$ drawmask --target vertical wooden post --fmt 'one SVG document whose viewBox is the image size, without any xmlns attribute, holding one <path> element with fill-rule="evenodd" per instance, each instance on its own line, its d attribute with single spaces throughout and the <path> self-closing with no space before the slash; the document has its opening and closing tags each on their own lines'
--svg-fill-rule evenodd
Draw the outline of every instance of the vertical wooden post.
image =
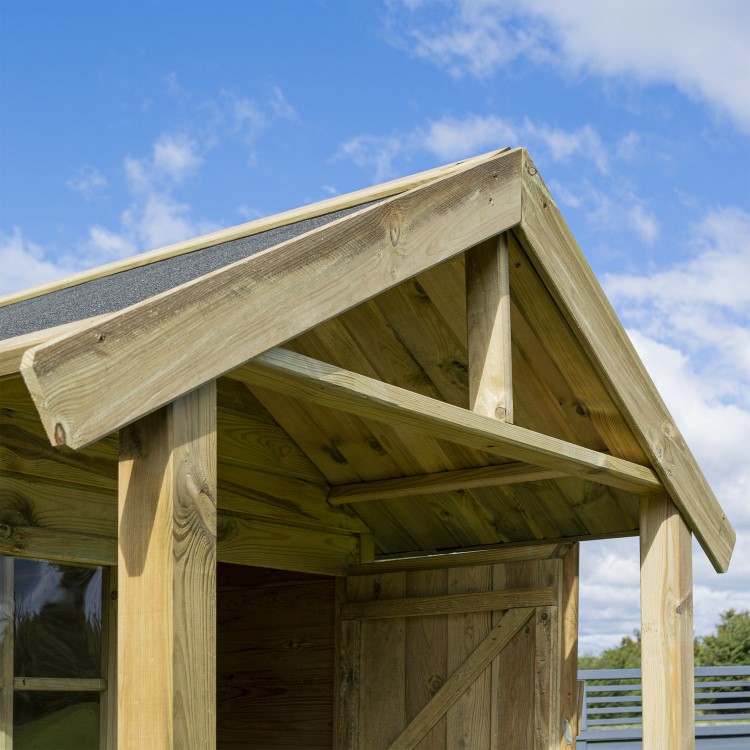
<svg viewBox="0 0 750 750">
<path fill-rule="evenodd" d="M 561 748 L 565 749 L 575 747 L 578 730 L 578 682 L 577 673 L 578 649 L 579 566 L 579 543 L 574 543 L 563 559 L 560 585 L 561 593 L 560 618 L 561 622 L 561 648 L 560 683 L 561 687 L 560 704 L 560 716 L 563 723 L 563 732 Z M 570 742 L 567 741 L 566 732 L 570 738 Z"/>
<path fill-rule="evenodd" d="M 0 556 L 0 735 L 0 750 L 12 750 L 13 744 L 13 715 L 14 693 L 13 685 L 14 669 L 14 558 L 9 556 Z"/>
<path fill-rule="evenodd" d="M 642 499 L 640 515 L 643 729 L 643 750 L 692 750 L 694 746 L 694 675 L 692 607 L 692 553 L 690 532 L 672 501 L 665 495 Z"/>
<path fill-rule="evenodd" d="M 513 422 L 510 300 L 507 235 L 504 233 L 466 252 L 466 280 L 469 388 L 470 398 L 469 408 L 476 413 L 499 418 L 507 422 Z"/>
<path fill-rule="evenodd" d="M 216 745 L 216 695 L 215 672 L 216 648 L 216 386 L 212 381 L 121 431 L 118 507 L 118 749 L 123 750 L 195 748 L 210 750 Z"/>
</svg>

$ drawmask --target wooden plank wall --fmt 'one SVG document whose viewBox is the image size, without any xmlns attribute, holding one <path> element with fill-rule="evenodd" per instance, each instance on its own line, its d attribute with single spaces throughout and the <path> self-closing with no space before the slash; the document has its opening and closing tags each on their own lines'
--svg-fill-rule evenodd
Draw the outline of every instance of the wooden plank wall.
<svg viewBox="0 0 750 750">
<path fill-rule="evenodd" d="M 469 611 L 456 614 L 437 614 L 394 617 L 402 611 L 424 612 L 425 602 L 414 602 L 415 598 L 476 593 L 475 604 L 484 592 L 532 589 L 534 601 L 555 601 L 537 608 L 508 644 L 416 746 L 416 750 L 499 750 L 504 747 L 543 750 L 566 747 L 562 734 L 564 718 L 569 720 L 574 737 L 578 549 L 573 544 L 565 556 L 544 560 L 353 576 L 347 578 L 345 598 L 349 604 L 402 598 L 404 606 L 385 615 L 389 608 L 340 607 L 339 693 L 343 699 L 338 708 L 336 750 L 387 750 L 473 652 L 484 642 L 508 610 Z M 376 615 L 377 619 L 350 620 L 356 613 Z M 445 608 L 443 599 L 433 599 L 436 613 Z"/>
<path fill-rule="evenodd" d="M 330 750 L 332 744 L 334 669 L 334 623 L 335 579 L 331 578 L 219 563 L 217 577 L 217 707 L 217 749 L 222 750 L 289 750 Z"/>
</svg>

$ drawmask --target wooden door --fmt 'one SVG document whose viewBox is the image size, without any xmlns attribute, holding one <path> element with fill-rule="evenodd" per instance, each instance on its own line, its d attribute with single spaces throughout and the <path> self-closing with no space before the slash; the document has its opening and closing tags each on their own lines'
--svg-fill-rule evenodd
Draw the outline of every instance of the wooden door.
<svg viewBox="0 0 750 750">
<path fill-rule="evenodd" d="M 572 747 L 564 735 L 575 737 L 578 546 L 560 550 L 564 557 L 533 561 L 353 576 L 341 581 L 338 594 L 338 711 L 335 730 L 337 750 L 544 750 Z"/>
</svg>

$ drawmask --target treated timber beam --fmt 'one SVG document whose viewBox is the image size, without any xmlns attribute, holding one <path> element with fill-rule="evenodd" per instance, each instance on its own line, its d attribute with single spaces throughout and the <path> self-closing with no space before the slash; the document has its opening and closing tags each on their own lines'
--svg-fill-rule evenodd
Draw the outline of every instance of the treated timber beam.
<svg viewBox="0 0 750 750">
<path fill-rule="evenodd" d="M 121 431 L 118 505 L 118 747 L 122 750 L 197 748 L 216 748 L 216 696 L 215 673 L 216 643 L 216 383 L 211 382 Z"/>
<path fill-rule="evenodd" d="M 643 727 L 643 750 L 692 750 L 695 746 L 692 562 L 691 533 L 677 509 L 667 495 L 641 500 L 641 604 Z"/>
<path fill-rule="evenodd" d="M 512 544 L 485 545 L 477 548 L 463 548 L 411 555 L 380 556 L 369 562 L 350 566 L 349 576 L 364 575 L 374 575 L 405 571 L 410 572 L 417 571 L 440 570 L 448 568 L 507 563 L 516 563 L 549 559 L 562 556 L 571 545 L 564 543 L 526 544 L 520 545 Z"/>
<path fill-rule="evenodd" d="M 282 349 L 274 349 L 259 356 L 230 375 L 252 386 L 261 386 L 289 396 L 385 423 L 405 428 L 496 455 L 534 464 L 633 492 L 646 493 L 662 489 L 661 481 L 648 468 L 492 418 L 394 386 Z"/>
<path fill-rule="evenodd" d="M 618 406 L 675 503 L 718 572 L 727 570 L 736 538 L 736 534 L 659 394 L 635 349 L 530 158 L 525 153 L 523 216 L 516 233 L 528 255 Z"/>
<path fill-rule="evenodd" d="M 489 666 L 494 659 L 529 620 L 534 612 L 534 608 L 528 607 L 508 611 L 463 663 L 447 680 L 426 706 L 417 714 L 387 750 L 413 750 L 436 724 L 459 699 L 471 685 Z"/>
<path fill-rule="evenodd" d="M 342 604 L 340 616 L 340 620 L 362 620 L 433 616 L 504 610 L 522 607 L 543 607 L 557 605 L 557 594 L 553 587 L 523 588 L 476 593 L 454 594 L 396 599 L 382 599 L 365 602 L 355 602 Z"/>
<path fill-rule="evenodd" d="M 560 478 L 569 475 L 568 473 L 520 462 L 513 463 L 447 471 L 421 475 L 335 486 L 329 491 L 328 502 L 334 506 L 368 501 L 417 496 L 475 488 L 506 485 Z"/>
<path fill-rule="evenodd" d="M 361 210 L 116 313 L 95 325 L 31 349 L 24 356 L 21 370 L 51 442 L 80 448 L 131 422 L 271 348 L 519 223 L 521 215 L 522 151 L 514 150 Z"/>
<path fill-rule="evenodd" d="M 282 227 L 402 193 L 436 179 L 484 162 L 510 150 L 504 148 L 411 175 L 324 200 L 197 237 L 122 259 L 26 289 L 0 297 L 0 307 L 6 306 L 105 277 L 234 240 L 248 237 Z"/>
<path fill-rule="evenodd" d="M 509 423 L 513 423 L 513 404 L 510 315 L 510 296 L 507 234 L 504 233 L 466 252 L 466 295 L 469 395 L 469 409 L 475 413 L 497 418 Z"/>
</svg>

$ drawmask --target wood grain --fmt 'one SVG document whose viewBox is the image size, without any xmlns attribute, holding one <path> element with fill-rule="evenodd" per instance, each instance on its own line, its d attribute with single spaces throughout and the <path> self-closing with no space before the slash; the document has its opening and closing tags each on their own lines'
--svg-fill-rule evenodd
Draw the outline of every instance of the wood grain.
<svg viewBox="0 0 750 750">
<path fill-rule="evenodd" d="M 122 431 L 121 436 L 118 579 L 119 601 L 118 658 L 118 748 L 158 749 L 192 747 L 215 748 L 216 692 L 215 676 L 216 632 L 216 394 L 214 381 Z"/>
<path fill-rule="evenodd" d="M 367 602 L 343 604 L 341 608 L 341 619 L 375 619 L 401 617 L 418 617 L 462 614 L 531 606 L 540 607 L 556 604 L 557 596 L 553 588 L 525 589 L 515 589 L 507 591 L 483 591 L 471 593 L 463 593 L 469 588 L 465 584 L 466 574 L 459 571 L 451 572 L 452 579 L 456 580 L 456 593 L 433 596 L 376 600 Z"/>
<path fill-rule="evenodd" d="M 510 278 L 508 264 L 508 239 L 506 234 L 501 234 L 498 238 L 494 238 L 466 252 L 466 301 L 468 337 L 469 407 L 474 412 L 513 423 L 512 350 L 511 339 Z"/>
<path fill-rule="evenodd" d="M 387 749 L 390 750 L 412 750 L 438 720 L 448 711 L 489 665 L 494 657 L 501 652 L 519 630 L 526 624 L 533 613 L 532 608 L 514 610 L 503 617 L 501 621 L 495 626 L 457 670 L 453 673 L 431 701 Z"/>
<path fill-rule="evenodd" d="M 95 326 L 32 349 L 23 356 L 22 371 L 51 442 L 80 448 L 267 350 L 491 236 L 518 223 L 520 219 L 520 151 L 511 152 L 418 187 L 158 295 L 112 315 Z M 300 283 L 306 288 L 304 316 L 298 306 Z"/>
<path fill-rule="evenodd" d="M 409 497 L 463 489 L 487 487 L 538 481 L 566 476 L 563 472 L 518 462 L 504 464 L 455 470 L 423 475 L 398 478 L 331 487 L 328 498 L 331 505 L 336 506 L 367 501 Z"/>
<path fill-rule="evenodd" d="M 252 385 L 258 385 L 335 409 L 394 424 L 500 456 L 535 464 L 637 492 L 652 492 L 663 487 L 650 469 L 494 419 L 393 386 L 278 348 L 263 354 L 233 372 L 232 376 Z"/>
<path fill-rule="evenodd" d="M 675 505 L 666 497 L 642 499 L 641 510 L 641 603 L 643 742 L 644 750 L 657 750 L 668 747 L 675 750 L 693 750 L 695 745 L 694 724 L 695 711 L 694 702 L 692 552 L 690 531 Z"/>
</svg>

